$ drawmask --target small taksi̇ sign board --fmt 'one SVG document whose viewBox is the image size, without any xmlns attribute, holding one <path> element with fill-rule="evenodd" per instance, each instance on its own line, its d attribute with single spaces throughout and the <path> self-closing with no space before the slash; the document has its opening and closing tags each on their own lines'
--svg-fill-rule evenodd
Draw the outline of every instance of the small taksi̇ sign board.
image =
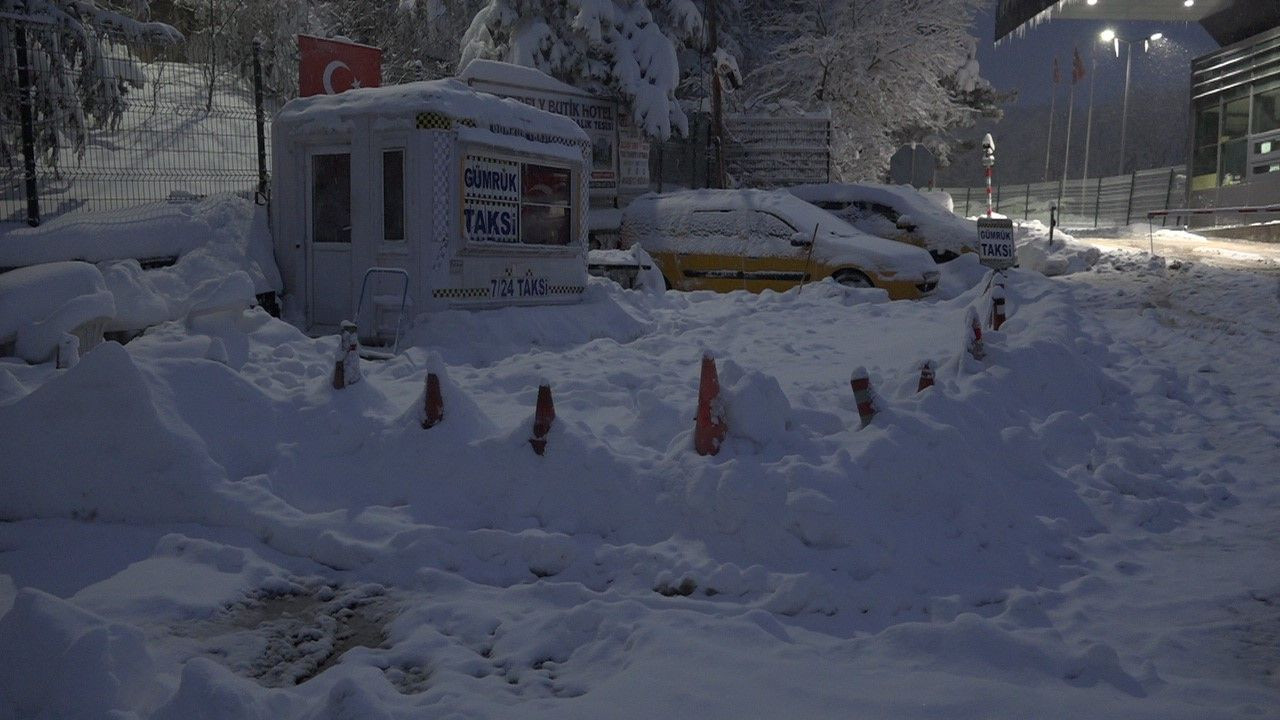
<svg viewBox="0 0 1280 720">
<path fill-rule="evenodd" d="M 1016 265 L 1016 249 L 1012 221 L 1008 219 L 988 218 L 978 218 L 977 225 L 979 240 L 979 257 L 982 264 L 995 269 L 1005 269 Z"/>
</svg>

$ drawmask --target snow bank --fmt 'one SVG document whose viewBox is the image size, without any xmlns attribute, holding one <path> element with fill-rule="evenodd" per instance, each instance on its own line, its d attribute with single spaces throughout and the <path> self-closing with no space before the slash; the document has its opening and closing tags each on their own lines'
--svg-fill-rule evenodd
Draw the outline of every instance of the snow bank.
<svg viewBox="0 0 1280 720">
<path fill-rule="evenodd" d="M 886 302 L 882 294 L 823 282 L 780 293 L 636 293 L 593 280 L 581 306 L 442 313 L 415 330 L 408 351 L 386 362 L 366 364 L 364 382 L 337 392 L 329 384 L 335 337 L 312 339 L 258 310 L 221 312 L 156 327 L 124 348 L 105 343 L 68 372 L 25 368 L 0 403 L 0 452 L 17 482 L 0 484 L 0 519 L 0 558 L 1 642 L 30 643 L 1 674 L 0 715 L 75 716 L 81 706 L 25 675 L 26 665 L 66 686 L 73 671 L 86 677 L 85 706 L 148 717 L 397 717 L 432 712 L 481 717 L 608 716 L 622 706 L 641 714 L 744 716 L 765 708 L 778 715 L 1015 716 L 1054 707 L 1071 717 L 1233 717 L 1275 698 L 1265 679 L 1209 678 L 1181 650 L 1203 630 L 1160 629 L 1134 639 L 1102 619 L 1143 594 L 1167 569 L 1138 567 L 1129 555 L 1195 543 L 1232 498 L 1231 472 L 1187 466 L 1184 453 L 1235 399 L 1203 379 L 1150 361 L 1081 309 L 1078 279 L 1051 280 L 1023 268 L 1006 273 L 1009 317 L 1001 331 L 986 332 L 986 360 L 964 355 L 965 317 L 988 307 L 986 269 L 964 256 L 943 267 L 945 295 L 923 302 Z M 23 587 L 39 574 L 22 571 L 55 551 L 33 546 L 56 534 L 66 554 L 124 529 L 43 519 L 71 517 L 142 523 L 152 542 L 52 598 Z M 701 355 L 718 356 L 728 436 L 718 456 L 698 457 L 690 447 Z M 544 457 L 529 450 L 534 398 L 542 382 L 551 384 L 557 413 Z M 859 364 L 868 369 L 880 413 L 862 429 L 848 374 Z M 360 627 L 348 624 L 360 608 L 343 602 L 365 586 L 384 586 L 384 612 Z M 423 377 L 439 373 L 445 421 L 423 430 Z M 917 393 L 919 361 L 936 363 L 936 385 Z M 1135 336 L 1168 331 L 1157 319 L 1141 318 Z M 1258 608 L 1269 591 L 1239 597 L 1240 607 Z M 1185 438 L 1159 435 L 1161 423 L 1184 426 Z M 1274 439 L 1264 427 L 1256 451 L 1261 458 Z M 117 678 L 121 691 L 98 690 L 102 677 Z M 1170 661 L 1195 666 L 1183 676 L 1168 670 Z"/>
<path fill-rule="evenodd" d="M 6 475 L 11 481 L 0 484 L 0 519 L 13 520 L 37 517 L 69 517 L 91 520 L 207 520 L 213 508 L 213 486 L 223 475 L 204 450 L 203 441 L 190 428 L 161 407 L 134 361 L 120 345 L 108 341 L 87 354 L 75 368 L 68 370 L 14 403 L 0 406 L 0 456 L 6 458 Z"/>
<path fill-rule="evenodd" d="M 266 226 L 265 209 L 237 196 L 223 194 L 194 203 L 148 205 L 103 213 L 68 213 L 40 227 L 11 231 L 0 238 L 0 266 L 48 263 L 58 271 L 24 268 L 0 275 L 0 287 L 26 286 L 26 295 L 41 297 L 39 304 L 6 300 L 0 308 L 0 342 L 13 332 L 14 322 L 38 322 L 50 317 L 44 306 L 71 291 L 65 263 L 53 264 L 55 260 L 80 259 L 98 263 L 98 270 L 80 263 L 78 272 L 87 278 L 90 268 L 97 281 L 82 280 L 77 286 L 80 299 L 63 298 L 67 308 L 62 317 L 18 354 L 33 362 L 43 361 L 62 333 L 87 319 L 103 318 L 106 331 L 137 331 L 163 322 L 212 311 L 250 307 L 256 295 L 282 289 Z M 177 256 L 172 266 L 143 270 L 138 260 L 158 256 Z M 65 281 L 55 285 L 52 272 L 61 273 Z"/>
<path fill-rule="evenodd" d="M 1016 223 L 1015 237 L 1019 266 L 1039 272 L 1049 277 L 1079 272 L 1092 268 L 1099 260 L 1102 252 L 1097 248 L 1077 240 L 1059 227 L 1054 229 L 1053 244 L 1049 245 L 1049 228 L 1038 220 Z"/>
<path fill-rule="evenodd" d="M 0 275 L 0 346 L 13 342 L 14 353 L 28 362 L 39 363 L 51 359 L 64 335 L 75 332 L 92 323 L 94 327 L 83 331 L 86 336 L 80 340 L 86 350 L 101 337 L 102 322 L 115 315 L 115 303 L 98 269 L 88 263 L 78 262 L 58 262 L 13 270 Z"/>
<path fill-rule="evenodd" d="M 5 662 L 0 664 L 0 717 L 54 717 L 69 720 L 94 720 L 137 708 L 154 690 L 154 665 L 141 630 L 107 620 L 39 590 L 24 588 L 18 592 L 12 609 L 0 619 L 0 647 L 5 649 Z"/>
<path fill-rule="evenodd" d="M 590 277 L 588 288 L 580 303 L 550 312 L 538 307 L 509 307 L 482 311 L 450 310 L 433 313 L 409 332 L 409 343 L 430 348 L 440 353 L 447 362 L 484 365 L 520 353 L 558 350 L 597 340 L 609 340 L 619 343 L 630 342 L 645 332 L 645 327 L 610 288 L 614 282 Z"/>
</svg>

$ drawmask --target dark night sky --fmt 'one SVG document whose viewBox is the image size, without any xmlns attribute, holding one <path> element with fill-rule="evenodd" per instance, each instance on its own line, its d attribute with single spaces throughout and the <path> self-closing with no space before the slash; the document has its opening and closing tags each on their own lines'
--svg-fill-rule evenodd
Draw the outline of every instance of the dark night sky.
<svg viewBox="0 0 1280 720">
<path fill-rule="evenodd" d="M 979 39 L 979 60 L 985 77 L 1001 90 L 1017 89 L 1020 104 L 1035 105 L 1049 102 L 1053 57 L 1058 56 L 1064 84 L 1059 87 L 1060 103 L 1070 79 L 1070 63 L 1073 47 L 1078 47 L 1088 71 L 1090 65 L 1089 50 L 1097 51 L 1097 92 L 1099 97 L 1121 93 L 1123 85 L 1125 50 L 1122 44 L 1119 60 L 1110 46 L 1097 40 L 1098 34 L 1107 24 L 1094 21 L 1054 20 L 1026 30 L 1022 36 L 1011 35 L 998 47 L 993 47 L 994 11 L 990 10 L 978 15 L 974 32 Z M 1198 23 L 1127 22 L 1110 24 L 1121 37 L 1146 37 L 1159 30 L 1166 37 L 1144 54 L 1139 43 L 1135 43 L 1130 93 L 1131 103 L 1141 101 L 1143 87 L 1188 85 L 1191 59 L 1215 50 L 1217 45 Z M 1077 88 L 1077 96 L 1088 91 L 1088 78 Z"/>
</svg>

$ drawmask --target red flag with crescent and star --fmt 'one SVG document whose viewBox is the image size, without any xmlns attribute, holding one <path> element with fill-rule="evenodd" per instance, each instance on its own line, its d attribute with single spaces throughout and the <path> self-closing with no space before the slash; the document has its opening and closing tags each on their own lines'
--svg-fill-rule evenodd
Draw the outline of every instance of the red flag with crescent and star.
<svg viewBox="0 0 1280 720">
<path fill-rule="evenodd" d="M 1085 69 L 1084 64 L 1077 48 L 1075 48 L 1073 52 L 1072 83 L 1074 84 L 1085 77 L 1086 72 Z"/>
<path fill-rule="evenodd" d="M 323 94 L 335 94 L 355 88 L 380 86 L 382 50 L 378 48 L 342 41 L 299 35 L 299 97 Z"/>
</svg>

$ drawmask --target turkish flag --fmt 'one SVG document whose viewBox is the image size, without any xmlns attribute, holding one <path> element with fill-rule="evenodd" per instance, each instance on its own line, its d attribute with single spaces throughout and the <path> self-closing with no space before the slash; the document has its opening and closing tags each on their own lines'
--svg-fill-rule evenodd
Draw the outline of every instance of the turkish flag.
<svg viewBox="0 0 1280 720">
<path fill-rule="evenodd" d="M 299 67 L 299 97 L 323 94 L 336 94 L 352 88 L 380 86 L 382 49 L 358 44 L 303 35 L 297 35 L 300 56 Z"/>
</svg>

